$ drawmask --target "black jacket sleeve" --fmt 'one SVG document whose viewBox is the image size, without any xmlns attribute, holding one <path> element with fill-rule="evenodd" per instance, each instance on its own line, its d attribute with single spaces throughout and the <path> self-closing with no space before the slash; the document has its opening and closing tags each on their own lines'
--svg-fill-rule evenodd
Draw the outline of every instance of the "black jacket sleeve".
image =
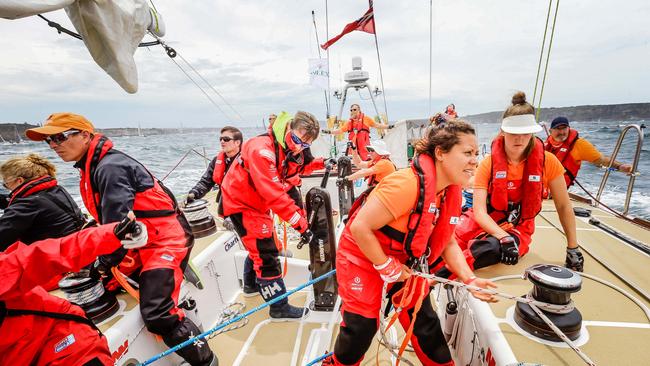
<svg viewBox="0 0 650 366">
<path fill-rule="evenodd" d="M 194 193 L 195 198 L 201 198 L 207 194 L 215 185 L 215 184 L 212 178 L 213 177 L 214 169 L 216 163 L 217 157 L 214 157 L 210 163 L 207 169 L 204 173 L 201 178 L 197 183 L 188 193 Z"/>
<path fill-rule="evenodd" d="M 17 202 L 5 209 L 2 217 L 0 217 L 0 251 L 4 251 L 9 246 L 21 238 L 32 226 L 35 219 L 39 212 L 28 202 Z"/>
<path fill-rule="evenodd" d="M 135 194 L 138 192 L 142 192 L 153 187 L 154 183 L 152 176 L 140 163 L 124 154 L 117 152 L 108 154 L 101 160 L 93 177 L 100 195 L 101 219 L 101 224 L 105 224 L 122 220 L 129 211 L 133 209 Z"/>
</svg>

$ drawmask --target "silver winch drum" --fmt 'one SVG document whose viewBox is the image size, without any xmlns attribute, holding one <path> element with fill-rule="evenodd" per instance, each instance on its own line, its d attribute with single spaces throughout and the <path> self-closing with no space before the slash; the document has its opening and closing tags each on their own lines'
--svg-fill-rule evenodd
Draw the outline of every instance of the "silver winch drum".
<svg viewBox="0 0 650 366">
<path fill-rule="evenodd" d="M 208 236 L 216 232 L 217 228 L 214 218 L 208 210 L 208 201 L 201 199 L 196 199 L 188 204 L 182 209 L 191 227 L 193 233 L 196 238 L 200 238 Z"/>
<path fill-rule="evenodd" d="M 88 270 L 81 270 L 83 271 L 68 274 L 61 279 L 58 284 L 59 288 L 63 291 L 68 301 L 81 307 L 85 312 L 87 317 L 95 323 L 99 323 L 115 314 L 119 309 L 119 305 L 114 294 L 105 290 L 102 283 L 99 279 L 91 278 Z"/>
<path fill-rule="evenodd" d="M 557 265 L 543 264 L 537 264 L 526 269 L 525 276 L 534 286 L 528 297 L 538 301 L 564 307 L 564 310 L 556 312 L 545 309 L 540 309 L 569 339 L 575 340 L 579 337 L 582 323 L 582 316 L 571 300 L 571 294 L 580 291 L 582 283 L 582 278 L 578 273 Z M 517 302 L 515 309 L 514 321 L 525 331 L 535 336 L 546 340 L 560 342 L 561 338 L 542 320 L 528 304 Z"/>
</svg>

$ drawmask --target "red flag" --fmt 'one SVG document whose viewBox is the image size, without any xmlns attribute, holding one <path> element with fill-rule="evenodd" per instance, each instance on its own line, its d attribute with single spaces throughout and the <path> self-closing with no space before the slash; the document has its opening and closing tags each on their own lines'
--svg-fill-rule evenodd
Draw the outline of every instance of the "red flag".
<svg viewBox="0 0 650 366">
<path fill-rule="evenodd" d="M 360 18 L 353 22 L 346 25 L 341 33 L 328 41 L 324 44 L 320 47 L 325 50 L 328 48 L 346 34 L 351 32 L 357 30 L 373 34 L 375 33 L 375 27 L 372 0 L 370 0 L 370 6 L 366 13 Z"/>
</svg>

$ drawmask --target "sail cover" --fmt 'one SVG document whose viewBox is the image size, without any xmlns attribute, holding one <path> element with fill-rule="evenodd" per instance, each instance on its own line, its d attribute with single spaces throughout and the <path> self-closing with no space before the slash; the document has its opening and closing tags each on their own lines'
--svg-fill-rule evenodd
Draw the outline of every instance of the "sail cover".
<svg viewBox="0 0 650 366">
<path fill-rule="evenodd" d="M 108 1 L 92 0 L 4 0 L 0 2 L 0 17 L 8 19 L 17 19 L 64 8 L 67 14 L 96 63 L 107 73 L 127 92 L 134 93 L 138 91 L 138 80 L 137 69 L 133 56 L 139 44 L 152 23 L 153 14 L 145 0 L 114 0 Z M 163 29 L 160 25 L 161 20 L 158 16 L 155 20 L 159 29 Z"/>
</svg>

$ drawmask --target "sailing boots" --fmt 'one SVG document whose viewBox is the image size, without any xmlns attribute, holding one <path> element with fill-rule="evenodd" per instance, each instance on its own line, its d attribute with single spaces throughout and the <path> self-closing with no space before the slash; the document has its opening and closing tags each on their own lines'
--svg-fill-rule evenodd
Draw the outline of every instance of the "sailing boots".
<svg viewBox="0 0 650 366">
<path fill-rule="evenodd" d="M 290 305 L 287 298 L 283 298 L 283 299 L 271 305 L 269 314 L 272 319 L 283 319 L 288 320 L 295 319 L 299 319 L 303 317 L 303 312 L 307 315 L 308 310 L 301 307 L 295 307 Z M 266 302 L 268 302 L 285 294 L 286 294 L 286 288 L 284 282 L 281 278 L 269 280 L 259 278 L 257 279 L 260 289 L 260 293 Z"/>
<path fill-rule="evenodd" d="M 259 294 L 259 286 L 257 282 L 256 275 L 253 265 L 253 261 L 250 257 L 246 257 L 244 264 L 243 277 L 243 297 L 250 297 L 255 296 Z"/>
<path fill-rule="evenodd" d="M 216 355 L 211 350 L 206 340 L 198 340 L 195 344 L 187 346 L 175 352 L 184 359 L 188 363 L 193 366 L 218 366 L 218 360 Z M 167 334 L 162 336 L 164 343 L 170 348 L 202 333 L 199 328 L 188 318 L 184 317 L 175 328 Z"/>
</svg>

